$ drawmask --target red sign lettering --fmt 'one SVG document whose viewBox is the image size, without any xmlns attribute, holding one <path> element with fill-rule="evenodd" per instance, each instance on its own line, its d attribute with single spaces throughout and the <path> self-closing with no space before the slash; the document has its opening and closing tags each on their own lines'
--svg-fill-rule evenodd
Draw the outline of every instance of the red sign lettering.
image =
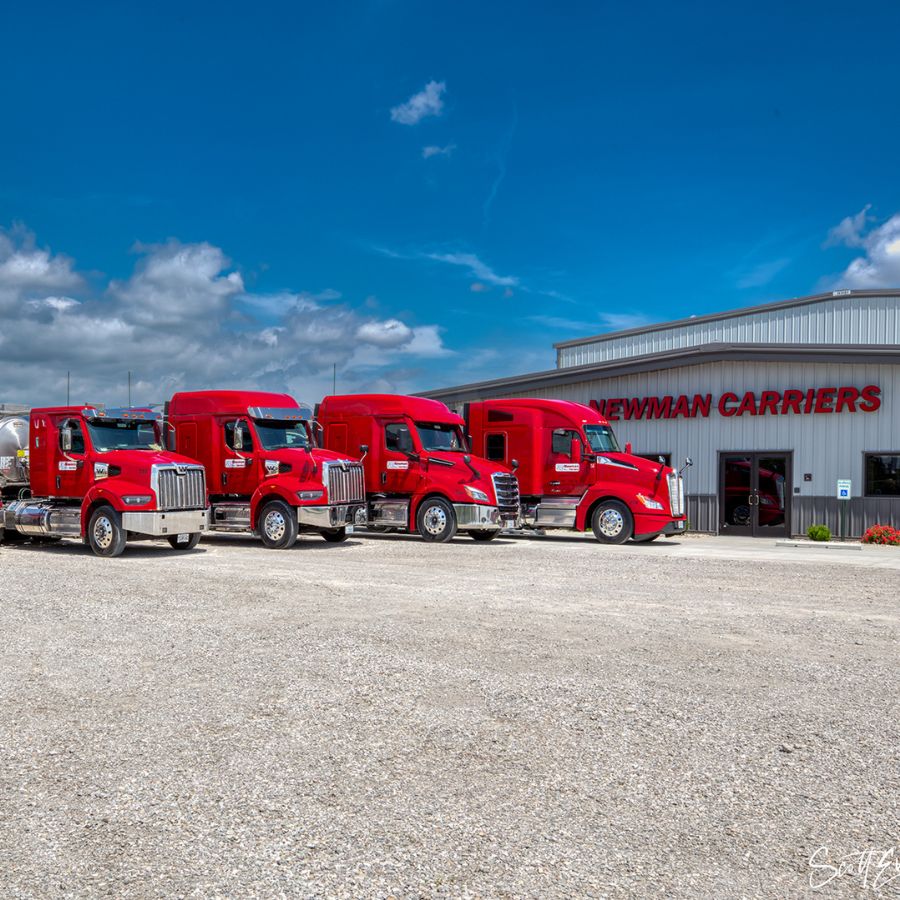
<svg viewBox="0 0 900 900">
<path fill-rule="evenodd" d="M 758 397 L 752 390 L 739 394 L 729 391 L 714 399 L 711 394 L 702 394 L 654 397 L 616 398 L 590 401 L 590 406 L 611 421 L 641 419 L 708 418 L 713 408 L 723 417 L 757 416 L 875 412 L 880 408 L 882 400 L 880 386 L 868 385 L 860 389 L 850 386 L 776 390 L 763 390 Z"/>
</svg>

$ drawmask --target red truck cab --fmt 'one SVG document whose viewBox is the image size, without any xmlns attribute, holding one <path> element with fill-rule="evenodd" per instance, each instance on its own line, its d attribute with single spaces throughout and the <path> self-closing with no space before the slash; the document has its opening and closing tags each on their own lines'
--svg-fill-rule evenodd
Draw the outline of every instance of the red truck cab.
<svg viewBox="0 0 900 900">
<path fill-rule="evenodd" d="M 346 453 L 317 449 L 312 409 L 286 394 L 251 391 L 201 391 L 176 393 L 166 407 L 170 445 L 202 462 L 207 474 L 211 507 L 210 531 L 256 533 L 269 549 L 286 549 L 294 545 L 300 532 L 317 532 L 330 542 L 342 542 L 355 523 L 365 522 L 365 494 L 361 464 Z"/>
<path fill-rule="evenodd" d="M 590 527 L 599 541 L 606 543 L 622 543 L 630 539 L 641 542 L 685 531 L 683 480 L 678 473 L 663 464 L 622 452 L 607 420 L 590 407 L 569 401 L 524 398 L 477 401 L 466 405 L 465 416 L 473 447 L 494 462 L 511 464 L 516 460 L 522 503 L 521 525 L 541 529 L 574 529 L 581 532 Z"/>
<path fill-rule="evenodd" d="M 39 539 L 80 538 L 99 556 L 113 557 L 122 553 L 129 537 L 165 537 L 174 548 L 193 549 L 207 525 L 206 483 L 203 468 L 191 459 L 164 451 L 160 414 L 148 408 L 111 409 L 69 406 L 33 409 L 30 413 L 27 465 L 28 489 L 20 488 L 17 498 L 2 506 L 3 529 Z"/>
<path fill-rule="evenodd" d="M 336 452 L 354 452 L 363 445 L 368 449 L 363 459 L 370 528 L 400 531 L 417 531 L 426 541 L 441 542 L 451 540 L 458 530 L 466 531 L 476 540 L 494 539 L 505 523 L 514 523 L 518 514 L 518 482 L 507 466 L 468 454 L 463 419 L 438 401 L 402 395 L 372 394 L 325 397 L 318 408 L 317 418 L 324 432 L 324 445 Z"/>
</svg>

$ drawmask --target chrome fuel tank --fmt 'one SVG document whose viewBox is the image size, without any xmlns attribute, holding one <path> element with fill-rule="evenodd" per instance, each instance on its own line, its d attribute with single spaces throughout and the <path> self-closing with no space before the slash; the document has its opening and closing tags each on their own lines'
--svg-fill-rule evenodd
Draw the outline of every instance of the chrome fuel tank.
<svg viewBox="0 0 900 900">
<path fill-rule="evenodd" d="M 28 466 L 29 429 L 28 419 L 19 416 L 4 416 L 0 413 L 0 490 L 10 488 L 27 486 L 29 481 Z"/>
</svg>

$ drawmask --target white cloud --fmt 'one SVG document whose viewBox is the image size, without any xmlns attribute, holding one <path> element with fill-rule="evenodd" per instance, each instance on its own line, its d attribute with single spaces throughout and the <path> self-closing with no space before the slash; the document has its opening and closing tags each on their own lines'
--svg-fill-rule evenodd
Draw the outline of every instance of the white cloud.
<svg viewBox="0 0 900 900">
<path fill-rule="evenodd" d="M 863 239 L 862 234 L 869 219 L 868 212 L 871 208 L 871 203 L 867 205 L 855 215 L 845 217 L 838 225 L 829 230 L 824 247 L 836 246 L 841 244 L 853 247 L 863 247 Z"/>
<path fill-rule="evenodd" d="M 863 289 L 872 289 L 900 286 L 900 212 L 894 215 L 884 223 L 865 234 L 862 233 L 866 223 L 866 208 L 853 217 L 848 217 L 829 234 L 840 234 L 836 239 L 849 246 L 862 248 L 865 253 L 852 261 L 835 283 L 835 287 Z"/>
<path fill-rule="evenodd" d="M 131 276 L 91 291 L 68 258 L 35 248 L 29 234 L 0 231 L 0 297 L 9 302 L 0 331 L 0 355 L 5 362 L 1 401 L 34 404 L 59 401 L 64 395 L 66 370 L 72 370 L 73 400 L 120 404 L 125 398 L 125 373 L 130 370 L 135 374 L 134 398 L 140 402 L 158 402 L 178 389 L 245 387 L 285 391 L 310 400 L 330 390 L 332 366 L 336 363 L 345 385 L 367 390 L 369 376 L 389 377 L 400 383 L 411 376 L 410 362 L 448 355 L 437 325 L 412 325 L 397 318 L 375 318 L 340 300 L 337 291 L 248 294 L 242 279 L 221 249 L 206 243 L 139 246 L 140 257 Z M 73 287 L 72 296 L 48 289 L 57 283 Z M 359 353 L 365 356 L 365 372 L 353 370 Z M 24 259 L 31 263 L 2 266 L 7 261 Z"/>
<path fill-rule="evenodd" d="M 443 101 L 442 96 L 446 89 L 446 82 L 429 81 L 423 90 L 411 96 L 409 100 L 392 108 L 390 112 L 391 120 L 405 125 L 415 125 L 424 118 L 430 116 L 439 116 L 443 110 Z"/>
<path fill-rule="evenodd" d="M 431 145 L 423 147 L 422 152 L 422 158 L 427 159 L 437 156 L 442 156 L 449 157 L 456 148 L 456 144 L 450 144 L 445 146 Z"/>
<path fill-rule="evenodd" d="M 514 276 L 503 276 L 499 275 L 473 253 L 427 253 L 426 258 L 451 265 L 465 267 L 479 281 L 497 286 L 514 287 L 519 284 L 519 279 Z"/>
</svg>

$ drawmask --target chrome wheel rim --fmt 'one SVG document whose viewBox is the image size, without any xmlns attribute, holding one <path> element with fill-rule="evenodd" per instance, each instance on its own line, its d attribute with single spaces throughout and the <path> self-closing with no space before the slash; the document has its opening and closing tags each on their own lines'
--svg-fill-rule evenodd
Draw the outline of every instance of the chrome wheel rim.
<svg viewBox="0 0 900 900">
<path fill-rule="evenodd" d="M 446 529 L 447 523 L 447 516 L 444 510 L 439 506 L 430 506 L 425 513 L 423 519 L 425 530 L 431 535 L 436 536 L 442 533 Z"/>
<path fill-rule="evenodd" d="M 267 538 L 273 541 L 278 541 L 284 536 L 286 529 L 286 521 L 284 516 L 279 510 L 272 510 L 264 517 L 264 530 Z"/>
<path fill-rule="evenodd" d="M 114 535 L 112 523 L 108 517 L 104 515 L 97 518 L 93 527 L 93 536 L 95 544 L 101 549 L 106 550 L 112 545 Z"/>
<path fill-rule="evenodd" d="M 622 515 L 618 510 L 612 509 L 606 509 L 600 514 L 598 525 L 600 532 L 605 536 L 611 538 L 617 537 L 622 531 L 624 527 L 624 519 Z"/>
</svg>

